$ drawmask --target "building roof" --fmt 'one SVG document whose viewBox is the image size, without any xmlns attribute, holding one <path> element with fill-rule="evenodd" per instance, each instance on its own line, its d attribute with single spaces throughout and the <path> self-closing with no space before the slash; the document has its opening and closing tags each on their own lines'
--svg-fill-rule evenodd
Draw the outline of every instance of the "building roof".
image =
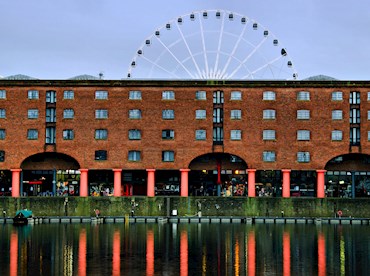
<svg viewBox="0 0 370 276">
<path fill-rule="evenodd" d="M 37 80 L 37 78 L 31 77 L 27 75 L 19 74 L 15 74 L 17 75 L 13 75 L 5 77 L 2 79 L 9 80 Z"/>
<path fill-rule="evenodd" d="M 314 81 L 324 81 L 337 80 L 339 80 L 332 77 L 325 75 L 316 75 L 305 79 L 303 80 Z"/>
<path fill-rule="evenodd" d="M 68 80 L 97 80 L 100 78 L 91 75 L 85 74 L 81 75 L 79 75 L 71 78 Z"/>
</svg>

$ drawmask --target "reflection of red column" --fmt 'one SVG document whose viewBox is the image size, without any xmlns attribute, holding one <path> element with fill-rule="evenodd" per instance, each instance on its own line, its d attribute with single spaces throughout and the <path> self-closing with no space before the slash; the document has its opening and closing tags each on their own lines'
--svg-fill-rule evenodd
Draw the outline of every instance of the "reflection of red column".
<svg viewBox="0 0 370 276">
<path fill-rule="evenodd" d="M 254 231 L 250 231 L 248 235 L 248 274 L 246 275 L 250 276 L 254 276 L 256 273 L 256 248 L 255 233 Z"/>
<path fill-rule="evenodd" d="M 318 238 L 318 276 L 322 276 L 326 275 L 326 251 L 325 238 L 323 233 L 319 233 Z"/>
<path fill-rule="evenodd" d="M 154 235 L 153 230 L 148 230 L 147 232 L 146 251 L 146 274 L 147 276 L 154 275 Z"/>
<path fill-rule="evenodd" d="M 83 276 L 86 275 L 86 250 L 87 246 L 86 229 L 81 229 L 81 231 L 79 237 L 79 244 L 78 263 L 78 274 L 79 276 Z"/>
<path fill-rule="evenodd" d="M 114 196 L 117 197 L 121 196 L 121 175 L 122 169 L 113 169 L 114 175 Z"/>
<path fill-rule="evenodd" d="M 180 276 L 187 276 L 188 274 L 188 238 L 186 230 L 181 232 L 180 241 Z"/>
<path fill-rule="evenodd" d="M 248 197 L 254 197 L 256 196 L 255 185 L 255 175 L 256 169 L 249 169 L 247 170 L 248 174 Z"/>
<path fill-rule="evenodd" d="M 83 197 L 87 197 L 88 195 L 88 169 L 80 169 L 80 174 L 81 172 L 80 179 L 80 196 Z"/>
<path fill-rule="evenodd" d="M 290 239 L 290 235 L 288 232 L 284 232 L 283 235 L 283 275 L 291 275 L 291 270 L 290 272 L 291 264 L 291 256 Z"/>
<path fill-rule="evenodd" d="M 10 253 L 9 251 L 10 257 L 10 276 L 17 276 L 18 274 L 18 233 L 16 232 L 12 232 L 10 238 Z"/>
<path fill-rule="evenodd" d="M 215 161 L 217 162 L 217 183 L 219 186 L 222 182 L 221 181 L 221 161 L 219 160 Z"/>
<path fill-rule="evenodd" d="M 113 267 L 112 276 L 119 276 L 120 274 L 120 233 L 117 229 L 114 233 L 113 240 L 113 260 L 112 265 Z"/>
<path fill-rule="evenodd" d="M 325 174 L 326 170 L 317 170 L 317 198 L 324 198 L 325 196 Z"/>
<path fill-rule="evenodd" d="M 154 195 L 155 197 L 155 169 L 147 169 L 147 196 L 153 197 Z"/>
<path fill-rule="evenodd" d="M 188 195 L 188 174 L 190 170 L 191 169 L 180 169 L 181 175 L 181 187 L 180 189 L 181 193 L 180 195 L 184 197 L 187 197 Z"/>
<path fill-rule="evenodd" d="M 283 180 L 282 195 L 285 198 L 289 198 L 290 196 L 290 174 L 291 170 L 287 169 L 282 169 L 283 176 Z"/>
<path fill-rule="evenodd" d="M 20 172 L 23 170 L 19 169 L 11 169 L 12 175 L 12 197 L 19 197 L 20 195 Z"/>
</svg>

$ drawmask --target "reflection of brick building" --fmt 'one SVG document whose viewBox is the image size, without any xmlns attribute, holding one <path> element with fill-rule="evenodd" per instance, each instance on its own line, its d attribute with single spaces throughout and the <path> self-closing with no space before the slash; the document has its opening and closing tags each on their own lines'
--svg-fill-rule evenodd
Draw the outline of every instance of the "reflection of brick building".
<svg viewBox="0 0 370 276">
<path fill-rule="evenodd" d="M 284 196 L 297 195 L 325 196 L 324 186 L 334 196 L 343 194 L 344 186 L 350 193 L 355 187 L 357 196 L 366 194 L 367 179 L 370 175 L 370 127 L 370 83 L 357 81 L 228 81 L 224 82 L 208 81 L 144 81 L 62 80 L 58 81 L 36 80 L 0 80 L 0 170 L 8 182 L 2 184 L 5 191 L 11 186 L 14 197 L 27 192 L 27 183 L 44 178 L 42 184 L 31 191 L 55 193 L 58 182 L 73 186 L 76 193 L 85 196 L 91 193 L 94 184 L 96 192 L 111 193 L 114 187 L 114 195 L 155 194 L 160 190 L 170 194 L 190 195 L 198 193 L 200 187 L 223 183 L 230 180 L 248 182 L 250 197 L 255 193 L 254 184 L 273 187 L 275 194 Z"/>
</svg>

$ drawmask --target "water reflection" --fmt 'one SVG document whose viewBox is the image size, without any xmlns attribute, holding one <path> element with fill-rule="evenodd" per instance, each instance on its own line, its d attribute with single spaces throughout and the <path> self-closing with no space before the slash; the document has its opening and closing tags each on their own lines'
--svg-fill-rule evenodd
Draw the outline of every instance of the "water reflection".
<svg viewBox="0 0 370 276">
<path fill-rule="evenodd" d="M 95 225 L 85 224 L 50 224 L 19 227 L 4 225 L 0 228 L 1 246 L 0 275 L 121 275 L 125 274 L 140 275 L 257 275 L 265 274 L 278 275 L 322 275 L 333 274 L 366 275 L 370 269 L 370 230 L 369 226 L 345 225 L 282 225 L 208 224 L 99 224 Z"/>
</svg>

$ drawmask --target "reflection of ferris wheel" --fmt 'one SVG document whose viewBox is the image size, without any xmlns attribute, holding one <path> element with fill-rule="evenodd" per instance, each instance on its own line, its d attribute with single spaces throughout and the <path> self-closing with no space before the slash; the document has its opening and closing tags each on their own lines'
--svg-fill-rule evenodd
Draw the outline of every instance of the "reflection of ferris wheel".
<svg viewBox="0 0 370 276">
<path fill-rule="evenodd" d="M 267 29 L 255 21 L 236 13 L 220 10 L 208 10 L 195 12 L 181 16 L 156 29 L 154 33 L 145 40 L 137 51 L 128 69 L 127 78 L 140 79 L 248 79 L 297 79 L 297 74 L 286 49 L 281 46 L 279 40 Z"/>
</svg>

